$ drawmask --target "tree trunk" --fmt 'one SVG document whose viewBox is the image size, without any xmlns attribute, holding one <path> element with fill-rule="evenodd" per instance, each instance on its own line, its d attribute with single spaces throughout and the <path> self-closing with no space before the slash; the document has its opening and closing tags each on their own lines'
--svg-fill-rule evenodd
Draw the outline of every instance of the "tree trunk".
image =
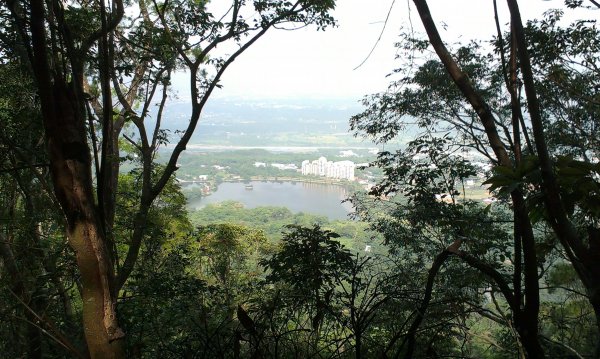
<svg viewBox="0 0 600 359">
<path fill-rule="evenodd" d="M 361 359 L 362 357 L 362 331 L 359 329 L 358 328 L 355 332 L 355 359 Z"/>
<path fill-rule="evenodd" d="M 524 203 L 523 195 L 518 189 L 510 193 L 514 206 L 515 217 L 522 243 L 525 283 L 525 307 L 523 311 L 512 303 L 512 310 L 518 320 L 517 328 L 529 358 L 544 358 L 544 353 L 539 343 L 538 326 L 539 304 L 539 288 L 537 266 L 537 256 L 534 236 Z M 489 143 L 493 150 L 500 165 L 508 168 L 512 168 L 512 162 L 501 139 L 498 134 L 496 127 L 496 122 L 489 106 L 447 50 L 438 32 L 428 7 L 426 0 L 413 0 L 416 6 L 431 43 L 438 56 L 452 79 L 476 112 L 484 127 Z"/>
<path fill-rule="evenodd" d="M 125 336 L 117 324 L 116 312 L 116 297 L 113 292 L 114 280 L 113 265 L 108 252 L 105 238 L 100 221 L 100 217 L 95 206 L 91 170 L 91 160 L 83 120 L 78 119 L 68 90 L 59 84 L 54 86 L 54 100 L 55 117 L 44 117 L 50 157 L 50 166 L 55 193 L 61 205 L 66 218 L 68 242 L 75 253 L 78 266 L 81 275 L 84 331 L 89 352 L 92 358 L 122 358 L 121 338 Z"/>
<path fill-rule="evenodd" d="M 588 228 L 588 244 L 578 232 L 577 228 L 569 218 L 560 195 L 560 190 L 554 170 L 550 152 L 546 144 L 543 121 L 527 46 L 527 42 L 518 4 L 516 0 L 507 0 L 511 16 L 511 22 L 516 38 L 516 42 L 531 121 L 534 138 L 540 165 L 545 207 L 548 213 L 548 222 L 559 240 L 579 277 L 588 292 L 590 303 L 594 309 L 597 320 L 597 325 L 600 332 L 600 278 L 600 237 L 600 229 L 593 227 Z M 600 349 L 596 352 L 596 357 L 600 356 Z"/>
<path fill-rule="evenodd" d="M 91 358 L 122 358 L 123 354 L 120 340 L 125 335 L 118 326 L 116 318 L 116 300 L 112 297 L 107 274 L 106 251 L 99 250 L 98 246 L 102 241 L 97 230 L 98 226 L 97 221 L 90 221 L 87 217 L 68 226 L 69 243 L 75 252 L 82 282 L 83 323 L 86 340 Z"/>
<path fill-rule="evenodd" d="M 432 295 L 434 282 L 441 267 L 453 252 L 445 250 L 436 256 L 436 257 L 428 273 L 425 295 L 416 311 L 415 319 L 406 333 L 406 337 L 400 347 L 401 350 L 407 342 L 408 345 L 404 357 L 405 359 L 409 359 L 413 357 L 414 352 L 416 345 L 416 334 L 421 324 L 425 317 L 426 311 L 432 298 Z M 460 247 L 460 242 L 455 242 L 452 246 Z M 393 341 L 387 347 L 391 348 Z M 387 353 L 389 349 L 385 349 Z"/>
<path fill-rule="evenodd" d="M 95 203 L 91 169 L 92 165 L 85 124 L 85 110 L 82 106 L 83 70 L 79 63 L 72 63 L 72 75 L 67 75 L 50 68 L 47 42 L 44 3 L 40 0 L 32 0 L 30 4 L 31 14 L 31 34 L 33 54 L 33 69 L 38 89 L 48 149 L 51 173 L 55 194 L 65 216 L 69 244 L 75 252 L 82 285 L 82 298 L 84 331 L 91 358 L 123 358 L 122 339 L 125 333 L 119 328 L 116 316 L 116 296 L 112 289 L 114 285 L 114 269 L 107 248 L 98 210 Z"/>
</svg>

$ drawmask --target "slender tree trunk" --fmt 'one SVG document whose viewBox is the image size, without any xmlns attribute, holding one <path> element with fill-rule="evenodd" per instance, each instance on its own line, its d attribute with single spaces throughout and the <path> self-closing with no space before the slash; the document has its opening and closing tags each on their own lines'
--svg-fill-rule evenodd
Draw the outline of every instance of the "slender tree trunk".
<svg viewBox="0 0 600 359">
<path fill-rule="evenodd" d="M 361 329 L 357 329 L 355 332 L 355 359 L 361 359 L 362 357 L 362 333 Z"/>
<path fill-rule="evenodd" d="M 28 358 L 33 359 L 42 359 L 43 350 L 42 349 L 42 334 L 40 328 L 34 324 L 39 321 L 34 317 L 32 313 L 28 312 L 27 311 L 26 316 L 31 323 L 28 324 L 27 327 Z M 34 312 L 39 313 L 43 306 L 42 303 L 44 300 L 34 297 L 31 298 L 29 305 Z"/>
<path fill-rule="evenodd" d="M 590 302 L 595 312 L 599 332 L 600 332 L 600 230 L 594 227 L 588 228 L 588 244 L 569 218 L 563 204 L 557 179 L 554 172 L 551 154 L 546 144 L 542 115 L 534 79 L 532 67 L 527 47 L 527 43 L 517 0 L 507 0 L 511 16 L 512 27 L 514 32 L 527 100 L 537 152 L 539 158 L 545 206 L 547 210 L 550 224 L 564 249 L 580 279 L 588 292 Z M 596 357 L 600 356 L 600 350 L 597 350 Z"/>
<path fill-rule="evenodd" d="M 525 292 L 525 305 L 523 311 L 513 306 L 512 310 L 518 320 L 517 329 L 522 338 L 529 357 L 534 358 L 544 358 L 544 353 L 539 343 L 538 326 L 539 300 L 539 286 L 537 272 L 537 256 L 534 236 L 524 203 L 523 196 L 519 190 L 515 190 L 510 194 L 513 201 L 516 221 L 519 227 L 522 243 Z M 501 139 L 498 134 L 496 127 L 496 122 L 489 106 L 480 94 L 474 87 L 467 75 L 463 72 L 446 48 L 438 32 L 428 7 L 426 0 L 413 0 L 416 6 L 431 43 L 450 76 L 477 113 L 483 125 L 490 144 L 497 158 L 500 165 L 508 168 L 512 168 L 512 162 Z"/>
<path fill-rule="evenodd" d="M 401 350 L 407 342 L 407 348 L 403 358 L 408 359 L 413 357 L 416 344 L 416 335 L 417 331 L 425 317 L 426 311 L 432 298 L 432 295 L 434 282 L 441 267 L 452 253 L 446 249 L 436 257 L 428 273 L 428 277 L 426 286 L 425 295 L 416 311 L 415 319 L 408 330 L 404 341 L 400 347 Z M 398 357 L 399 352 L 394 356 Z M 459 246 L 461 244 L 457 242 Z"/>
</svg>

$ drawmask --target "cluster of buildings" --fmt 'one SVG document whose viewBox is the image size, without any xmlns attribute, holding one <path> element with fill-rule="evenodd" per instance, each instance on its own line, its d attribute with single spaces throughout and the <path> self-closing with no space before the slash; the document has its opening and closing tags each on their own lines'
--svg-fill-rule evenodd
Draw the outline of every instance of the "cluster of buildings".
<svg viewBox="0 0 600 359">
<path fill-rule="evenodd" d="M 307 160 L 303 161 L 301 169 L 302 175 L 312 175 L 338 179 L 346 179 L 350 181 L 354 181 L 355 177 L 354 173 L 356 165 L 351 161 L 337 161 L 339 162 L 327 161 L 326 157 L 321 157 L 317 160 L 311 161 Z"/>
<path fill-rule="evenodd" d="M 298 166 L 292 163 L 288 164 L 275 163 L 271 163 L 270 166 L 282 170 L 298 170 Z M 254 165 L 256 167 L 267 167 L 267 163 L 261 162 L 255 162 Z"/>
</svg>

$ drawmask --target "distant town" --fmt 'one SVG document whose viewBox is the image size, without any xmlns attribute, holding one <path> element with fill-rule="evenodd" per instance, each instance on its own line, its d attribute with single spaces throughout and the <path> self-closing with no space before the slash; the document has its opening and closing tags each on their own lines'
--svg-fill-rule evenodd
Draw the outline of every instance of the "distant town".
<svg viewBox="0 0 600 359">
<path fill-rule="evenodd" d="M 184 156 L 179 164 L 182 168 L 178 173 L 178 180 L 182 185 L 195 184 L 195 186 L 184 188 L 184 192 L 189 199 L 198 196 L 207 196 L 215 192 L 221 182 L 245 182 L 261 180 L 316 182 L 347 186 L 353 190 L 363 190 L 369 192 L 382 175 L 377 169 L 369 168 L 368 164 L 377 154 L 377 149 L 370 148 L 353 151 L 349 149 L 322 151 L 313 154 L 289 152 L 272 152 L 260 149 L 248 150 L 202 152 L 190 153 Z M 449 153 L 449 156 L 460 156 L 475 166 L 477 174 L 465 180 L 464 187 L 466 197 L 489 203 L 496 201 L 482 184 L 491 167 L 480 154 L 472 150 L 458 153 Z M 449 201 L 453 198 L 447 193 L 440 193 L 435 197 L 441 201 Z M 413 157 L 418 161 L 425 158 L 420 153 Z"/>
<path fill-rule="evenodd" d="M 355 181 L 355 163 L 347 160 L 334 162 L 328 160 L 322 156 L 317 160 L 310 161 L 305 159 L 302 163 L 301 171 L 302 175 L 308 175 L 323 176 L 329 178 L 342 179 L 346 179 L 350 181 Z"/>
</svg>

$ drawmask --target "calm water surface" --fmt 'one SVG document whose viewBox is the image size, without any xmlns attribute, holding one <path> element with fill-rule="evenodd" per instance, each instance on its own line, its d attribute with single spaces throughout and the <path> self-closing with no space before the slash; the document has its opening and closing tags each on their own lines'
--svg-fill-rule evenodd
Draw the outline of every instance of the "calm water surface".
<svg viewBox="0 0 600 359">
<path fill-rule="evenodd" d="M 348 203 L 340 203 L 349 195 L 344 187 L 333 185 L 298 182 L 272 182 L 252 181 L 253 190 L 244 188 L 248 183 L 237 182 L 220 184 L 217 191 L 211 195 L 189 203 L 190 207 L 200 209 L 208 204 L 231 200 L 241 202 L 248 208 L 253 208 L 263 206 L 272 206 L 287 207 L 293 212 L 303 212 L 324 215 L 332 219 L 348 219 L 347 215 L 352 211 L 352 206 Z"/>
</svg>

